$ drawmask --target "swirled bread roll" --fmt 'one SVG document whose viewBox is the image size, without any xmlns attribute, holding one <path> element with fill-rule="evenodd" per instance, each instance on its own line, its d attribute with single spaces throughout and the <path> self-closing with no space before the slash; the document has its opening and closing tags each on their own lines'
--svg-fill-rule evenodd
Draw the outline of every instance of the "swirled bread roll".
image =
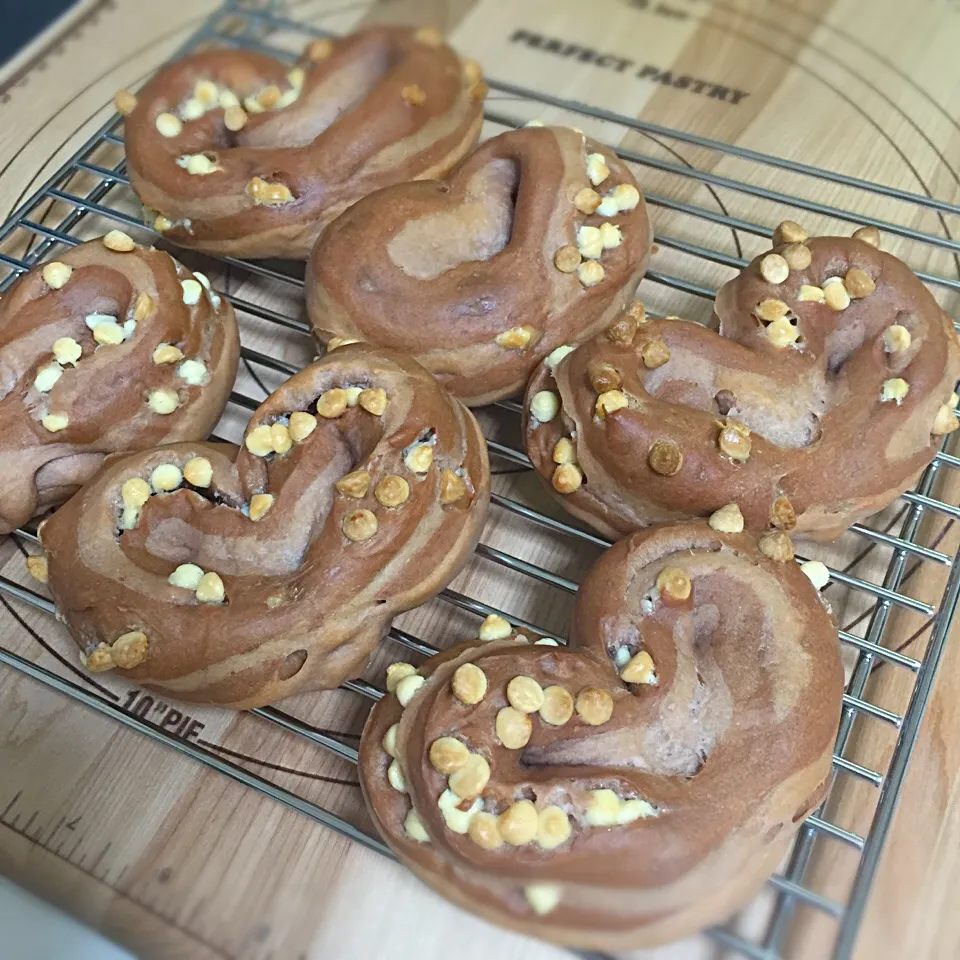
<svg viewBox="0 0 960 960">
<path fill-rule="evenodd" d="M 476 62 L 461 62 L 436 30 L 377 26 L 337 40 L 315 40 L 294 67 L 248 49 L 212 49 L 195 53 L 162 69 L 137 95 L 121 90 L 114 101 L 125 118 L 125 141 L 131 184 L 145 205 L 158 213 L 154 224 L 169 240 L 206 252 L 247 257 L 285 257 L 305 259 L 318 234 L 332 218 L 364 195 L 389 184 L 442 175 L 470 150 L 479 135 L 486 85 Z"/>
<path fill-rule="evenodd" d="M 357 673 L 395 615 L 418 605 L 444 587 L 464 563 L 480 534 L 489 498 L 489 470 L 484 440 L 472 415 L 409 357 L 356 345 L 336 352 L 290 378 L 253 413 L 240 450 L 203 443 L 176 444 L 110 461 L 94 480 L 40 528 L 41 542 L 48 555 L 49 583 L 61 617 L 80 647 L 83 662 L 90 671 L 120 669 L 133 681 L 178 698 L 244 708 L 268 703 L 300 691 L 333 687 Z"/>
<path fill-rule="evenodd" d="M 836 629 L 813 585 L 792 559 L 787 535 L 719 534 L 702 521 L 652 527 L 614 545 L 594 566 L 580 589 L 569 648 L 514 633 L 504 621 L 485 624 L 480 634 L 500 638 L 459 643 L 420 666 L 394 664 L 386 676 L 390 693 L 373 708 L 359 748 L 361 782 L 376 825 L 402 861 L 446 899 L 503 926 L 569 946 L 609 950 L 651 947 L 721 921 L 748 901 L 787 850 L 798 824 L 821 802 L 827 789 L 844 685 Z"/>
<path fill-rule="evenodd" d="M 719 332 L 676 318 L 649 320 L 638 303 L 605 332 L 571 354 L 554 356 L 536 372 L 528 386 L 524 438 L 531 461 L 568 509 L 608 536 L 618 537 L 652 522 L 708 515 L 734 502 L 749 530 L 786 529 L 811 539 L 830 539 L 894 501 L 932 460 L 944 435 L 957 428 L 955 384 L 960 373 L 960 347 L 952 322 L 918 278 L 900 260 L 878 249 L 872 231 L 853 238 L 826 237 L 807 240 L 800 227 L 786 223 L 777 231 L 775 251 L 759 257 L 718 292 L 714 319 Z"/>
<path fill-rule="evenodd" d="M 568 127 L 530 127 L 504 133 L 485 142 L 445 180 L 401 184 L 371 195 L 342 214 L 322 235 L 308 263 L 306 282 L 308 312 L 316 334 L 322 342 L 337 337 L 362 340 L 411 353 L 468 405 L 476 406 L 520 392 L 536 364 L 560 345 L 581 342 L 606 327 L 634 292 L 649 258 L 651 231 L 643 198 L 628 167 L 610 150 Z"/>
<path fill-rule="evenodd" d="M 235 379 L 240 345 L 231 303 L 210 289 L 206 276 L 186 269 L 164 252 L 137 246 L 128 235 L 115 231 L 64 252 L 59 260 L 41 264 L 19 278 L 0 302 L 0 532 L 8 532 L 71 496 L 100 466 L 106 454 L 205 437 L 220 418 Z"/>
</svg>

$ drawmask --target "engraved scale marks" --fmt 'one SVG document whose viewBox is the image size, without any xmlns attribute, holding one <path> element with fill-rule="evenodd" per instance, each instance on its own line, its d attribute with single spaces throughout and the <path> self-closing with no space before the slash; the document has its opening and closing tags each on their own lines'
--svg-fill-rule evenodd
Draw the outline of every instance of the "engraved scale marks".
<svg viewBox="0 0 960 960">
<path fill-rule="evenodd" d="M 6 803 L 0 813 L 0 828 L 19 836 L 96 883 L 112 890 L 115 895 L 149 913 L 167 927 L 172 927 L 191 940 L 203 946 L 214 956 L 232 960 L 229 954 L 178 922 L 176 918 L 167 914 L 120 886 L 127 869 L 124 865 L 112 876 L 115 865 L 110 861 L 111 842 L 93 848 L 87 843 L 88 837 L 81 828 L 82 814 L 67 820 L 65 815 L 56 820 L 46 820 L 41 809 L 28 810 L 22 806 L 23 790 L 16 792 Z M 173 875 L 172 867 L 161 870 L 157 880 L 161 883 L 167 883 Z"/>
</svg>

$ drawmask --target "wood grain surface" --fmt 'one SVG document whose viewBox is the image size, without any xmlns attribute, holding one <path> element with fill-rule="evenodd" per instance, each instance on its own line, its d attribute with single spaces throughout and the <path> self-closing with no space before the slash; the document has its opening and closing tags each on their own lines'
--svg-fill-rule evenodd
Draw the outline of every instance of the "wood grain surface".
<svg viewBox="0 0 960 960">
<path fill-rule="evenodd" d="M 711 305 L 691 289 L 713 288 L 731 275 L 730 258 L 753 256 L 768 244 L 760 234 L 788 215 L 815 231 L 850 232 L 853 223 L 830 208 L 891 223 L 883 244 L 923 272 L 957 280 L 960 268 L 953 253 L 909 236 L 951 237 L 960 227 L 958 216 L 896 197 L 896 191 L 958 203 L 960 1 L 756 0 L 382 0 L 294 0 L 281 6 L 291 18 L 337 33 L 371 21 L 430 23 L 443 27 L 461 51 L 480 60 L 495 80 L 828 169 L 831 181 L 594 116 L 583 116 L 501 88 L 490 94 L 489 111 L 514 119 L 568 122 L 642 156 L 637 176 L 651 197 L 659 246 L 640 292 L 651 311 L 705 319 Z M 9 668 L 0 667 L 0 870 L 145 957 L 268 959 L 446 957 L 560 960 L 566 952 L 504 933 L 449 907 L 384 857 Z M 6 217 L 111 115 L 110 96 L 120 86 L 136 87 L 218 8 L 212 0 L 91 0 L 0 72 L 0 209 Z M 960 957 L 960 923 L 951 901 L 960 876 L 960 642 L 947 649 L 854 952 L 857 958 Z M 0 645 L 86 690 L 360 827 L 370 831 L 351 763 L 262 719 L 150 700 L 114 677 L 85 677 L 72 644 L 50 615 L 0 594 Z M 453 588 L 563 636 L 572 595 L 478 556 L 456 580 Z M 827 592 L 844 627 L 920 659 L 934 620 L 898 605 L 877 608 L 871 592 L 834 583 Z M 577 581 L 600 551 L 494 508 L 482 542 Z M 284 702 L 283 711 L 354 746 L 370 701 L 346 690 Z M 852 845 L 819 831 L 804 884 L 832 901 L 847 902 L 859 856 Z M 304 313 L 297 291 L 185 254 L 232 295 L 299 319 Z M 798 902 L 779 939 L 784 957 L 830 957 L 838 921 Z M 824 817 L 861 837 L 869 831 L 880 791 L 857 777 L 838 773 Z M 853 533 L 811 553 L 869 584 L 882 584 L 892 551 Z M 397 622 L 438 647 L 474 631 L 477 617 L 438 599 Z M 896 728 L 870 715 L 855 714 L 846 759 L 884 773 L 896 745 Z M 298 366 L 314 354 L 308 338 L 245 314 L 241 318 L 244 343 Z M 913 671 L 888 663 L 872 670 L 865 697 L 880 708 L 903 714 L 913 690 Z M 944 563 L 908 558 L 901 594 L 937 606 L 949 571 Z M 498 457 L 496 490 L 563 520 L 530 476 Z M 916 541 L 952 558 L 960 544 L 960 530 L 943 511 L 927 510 Z M 759 943 L 776 899 L 770 887 L 729 928 Z M 700 937 L 638 956 L 688 960 L 728 955 L 715 939 Z M 32 588 L 23 560 L 36 547 L 9 538 L 0 542 L 0 574 Z M 255 399 L 281 381 L 276 372 L 244 368 L 237 389 Z M 943 464 L 931 494 L 950 505 L 960 502 L 960 471 Z M 386 640 L 364 677 L 381 686 L 384 664 L 410 653 Z M 515 424 L 495 414 L 483 414 L 489 435 L 516 446 Z M 897 535 L 907 506 L 902 501 L 869 523 Z M 294 51 L 304 38 L 291 29 L 249 36 Z M 0 251 L 20 256 L 38 241 L 22 228 L 0 245 Z M 53 226 L 72 208 L 48 200 L 29 217 Z M 238 437 L 245 411 L 232 405 L 217 433 Z M 119 186 L 105 202 L 136 215 L 137 203 Z M 259 23 L 226 12 L 215 23 L 228 31 Z M 852 186 L 843 176 L 869 179 L 888 188 L 886 196 Z M 944 306 L 957 317 L 957 293 L 943 285 L 933 287 Z M 108 222 L 92 216 L 75 231 L 85 237 L 103 232 Z M 94 160 L 108 166 L 122 158 L 120 147 L 105 145 Z M 98 181 L 85 175 L 66 185 L 79 194 Z M 720 217 L 742 221 L 734 231 Z"/>
</svg>

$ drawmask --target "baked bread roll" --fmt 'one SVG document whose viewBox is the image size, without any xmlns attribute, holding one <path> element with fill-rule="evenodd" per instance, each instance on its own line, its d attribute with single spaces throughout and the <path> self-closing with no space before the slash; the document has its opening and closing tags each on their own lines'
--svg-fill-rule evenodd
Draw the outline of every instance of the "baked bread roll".
<svg viewBox="0 0 960 960">
<path fill-rule="evenodd" d="M 447 900 L 506 927 L 572 947 L 614 950 L 651 947 L 721 921 L 748 901 L 785 853 L 800 822 L 821 802 L 829 781 L 843 686 L 836 629 L 813 585 L 794 562 L 788 535 L 722 534 L 699 521 L 652 527 L 616 544 L 600 558 L 580 589 L 569 648 L 513 633 L 505 621 L 484 624 L 480 634 L 503 639 L 461 643 L 415 667 L 393 664 L 386 678 L 391 694 L 374 706 L 359 746 L 361 783 L 376 825 L 401 860 Z"/>
<path fill-rule="evenodd" d="M 799 226 L 787 223 L 777 229 L 774 251 L 759 257 L 717 293 L 713 330 L 675 318 L 647 319 L 638 303 L 607 331 L 569 355 L 556 354 L 534 374 L 527 391 L 524 439 L 532 462 L 569 511 L 612 539 L 656 521 L 707 516 L 725 504 L 736 503 L 748 529 L 781 528 L 815 540 L 834 539 L 854 523 L 884 508 L 911 486 L 934 457 L 944 435 L 957 428 L 955 384 L 960 373 L 960 346 L 951 321 L 917 277 L 899 260 L 877 248 L 875 231 L 857 231 L 861 236 L 807 239 Z"/>
<path fill-rule="evenodd" d="M 462 566 L 479 536 L 489 500 L 489 469 L 484 441 L 474 417 L 415 362 L 401 355 L 354 345 L 324 358 L 289 379 L 254 412 L 239 452 L 226 445 L 179 443 L 111 461 L 83 490 L 40 527 L 41 542 L 48 556 L 49 584 L 62 619 L 78 644 L 87 670 L 121 669 L 132 681 L 180 699 L 243 708 L 266 704 L 297 692 L 334 687 L 357 673 L 393 618 L 439 592 Z"/>
<path fill-rule="evenodd" d="M 162 69 L 136 96 L 122 89 L 114 100 L 125 121 L 125 145 L 131 184 L 147 208 L 157 211 L 154 227 L 175 243 L 214 254 L 305 259 L 323 226 L 359 198 L 386 185 L 424 177 L 441 176 L 472 148 L 480 131 L 486 85 L 476 62 L 461 62 L 436 30 L 379 26 L 340 39 L 312 41 L 294 68 L 262 54 L 242 49 L 205 49 Z"/>
<path fill-rule="evenodd" d="M 0 533 L 10 532 L 45 510 L 61 504 L 97 471 L 106 454 L 205 437 L 220 418 L 236 375 L 240 344 L 233 309 L 228 301 L 211 290 L 205 275 L 190 272 L 166 253 L 138 246 L 124 232 L 112 231 L 103 237 L 80 245 L 22 275 L 0 301 Z"/>
<path fill-rule="evenodd" d="M 531 127 L 504 133 L 485 142 L 445 180 L 401 184 L 369 196 L 336 219 L 320 238 L 307 267 L 306 292 L 309 318 L 321 342 L 335 336 L 366 341 L 410 353 L 435 374 L 447 388 L 471 407 L 519 393 L 536 364 L 561 344 L 579 343 L 605 327 L 633 294 L 650 256 L 651 231 L 643 199 L 629 169 L 608 149 L 567 127 Z"/>
</svg>

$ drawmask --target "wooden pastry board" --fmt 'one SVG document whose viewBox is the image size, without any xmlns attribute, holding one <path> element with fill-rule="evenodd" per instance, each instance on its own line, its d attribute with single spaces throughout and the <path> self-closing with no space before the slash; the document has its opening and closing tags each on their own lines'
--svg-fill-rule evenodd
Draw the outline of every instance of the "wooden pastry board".
<svg viewBox="0 0 960 960">
<path fill-rule="evenodd" d="M 502 957 L 560 960 L 566 952 L 496 930 L 447 906 L 391 862 L 300 815 L 9 670 L 0 667 L 0 870 L 147 958 L 231 958 Z M 696 0 L 392 0 L 373 6 L 341 0 L 293 0 L 290 14 L 337 33 L 374 19 L 438 24 L 498 79 L 597 104 L 644 119 L 953 202 L 960 198 L 960 178 L 950 163 L 960 144 L 954 106 L 960 81 L 960 4 L 955 0 L 877 1 L 779 0 L 751 3 Z M 109 115 L 108 100 L 118 86 L 136 86 L 216 8 L 210 0 L 90 2 L 83 3 L 0 73 L 4 125 L 0 134 L 0 205 L 6 215 L 84 142 Z M 960 923 L 949 899 L 960 878 L 960 643 L 949 643 L 857 945 L 857 958 L 960 956 Z M 110 677 L 99 690 L 78 677 L 74 647 L 48 615 L 0 597 L 0 644 L 215 753 L 368 829 L 352 765 L 252 718 L 149 699 Z M 673 142 L 663 147 L 586 119 L 583 128 L 672 162 L 687 163 L 941 235 L 944 228 L 930 211 Z M 476 559 L 454 586 L 562 634 L 570 599 L 532 588 L 532 581 Z M 576 580 L 597 553 L 537 533 L 494 510 L 484 541 Z M 313 726 L 357 734 L 365 708 L 355 694 L 336 691 L 282 705 Z M 869 827 L 878 791 L 868 784 L 841 776 L 833 791 L 831 821 L 862 835 Z M 818 891 L 844 902 L 858 856 L 840 842 L 819 842 L 812 871 Z M 435 601 L 402 624 L 440 646 L 475 629 L 477 619 Z M 788 957 L 828 957 L 836 923 L 801 905 L 785 947 Z M 858 719 L 849 758 L 884 771 L 895 742 L 891 726 Z M 306 339 L 251 322 L 245 342 L 300 364 L 311 357 Z M 871 702 L 902 713 L 913 683 L 909 671 L 884 666 L 868 687 Z M 702 318 L 710 306 L 695 297 L 647 282 L 640 291 L 653 309 Z M 712 286 L 731 273 L 661 248 L 652 265 Z M 909 256 L 912 266 L 955 278 L 958 270 L 942 252 L 892 239 L 886 246 Z M 947 569 L 925 562 L 907 584 L 910 597 L 937 604 Z M 714 228 L 656 210 L 656 228 L 697 244 Z M 760 198 L 737 194 L 734 214 L 770 224 L 790 213 Z M 919 541 L 953 556 L 960 531 L 933 515 Z M 295 317 L 301 309 L 280 291 L 240 285 L 230 289 Z M 718 956 L 717 943 L 699 937 L 647 955 L 678 958 Z M 28 585 L 21 549 L 11 539 L 0 543 L 0 573 Z M 561 115 L 498 93 L 489 106 L 525 120 Z M 924 619 L 895 609 L 885 642 L 908 638 Z M 497 488 L 544 504 L 530 478 L 503 475 Z M 859 576 L 878 583 L 890 552 L 876 549 L 855 568 Z M 817 554 L 840 567 L 864 542 L 848 537 Z M 937 497 L 958 503 L 958 471 L 946 469 Z M 844 623 L 865 606 L 837 591 L 833 596 Z M 757 925 L 772 898 L 768 890 L 741 924 Z M 398 651 L 391 647 L 366 675 L 374 683 Z M 743 236 L 745 257 L 762 249 L 761 240 Z M 241 423 L 235 411 L 220 432 L 236 435 Z M 653 169 L 644 188 L 659 190 L 664 177 Z M 905 651 L 919 658 L 927 631 Z M 702 200 L 704 188 L 690 181 L 689 196 Z M 955 294 L 942 302 L 957 316 Z"/>
</svg>

